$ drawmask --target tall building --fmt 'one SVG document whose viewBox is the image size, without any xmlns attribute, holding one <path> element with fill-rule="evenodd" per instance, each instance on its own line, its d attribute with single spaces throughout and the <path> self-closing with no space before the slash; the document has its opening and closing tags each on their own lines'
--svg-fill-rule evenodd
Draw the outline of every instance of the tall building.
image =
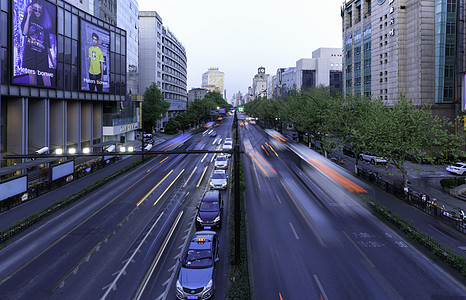
<svg viewBox="0 0 466 300">
<path fill-rule="evenodd" d="M 185 49 L 172 33 L 162 25 L 162 18 L 154 11 L 139 11 L 139 60 L 140 64 L 139 79 L 139 89 L 141 93 L 154 82 L 162 92 L 166 101 L 170 102 L 170 108 L 161 123 L 157 125 L 158 128 L 163 127 L 165 122 L 179 113 L 186 110 L 187 98 L 187 58 Z"/>
<path fill-rule="evenodd" d="M 38 64 L 27 59 L 24 53 L 30 50 L 27 39 L 23 39 L 21 21 L 25 16 L 27 1 L 15 0 L 9 6 L 7 0 L 0 3 L 2 24 L 10 24 L 1 30 L 1 94 L 0 103 L 1 125 L 0 133 L 1 157 L 8 154 L 20 155 L 33 153 L 37 150 L 46 147 L 52 152 L 59 148 L 65 151 L 73 149 L 79 152 L 88 147 L 96 150 L 104 144 L 103 126 L 105 122 L 104 112 L 108 106 L 114 106 L 126 99 L 126 69 L 116 66 L 116 62 L 126 62 L 126 47 L 115 47 L 118 42 L 126 40 L 126 31 L 99 19 L 61 0 L 52 2 L 44 1 L 42 9 L 47 11 L 53 25 L 48 31 L 51 57 L 45 57 L 46 64 Z M 17 164 L 20 171 L 22 159 L 2 161 L 2 166 Z"/>
<path fill-rule="evenodd" d="M 89 6 L 89 12 L 95 16 L 108 22 L 126 31 L 128 37 L 123 40 L 115 40 L 114 47 L 124 48 L 127 58 L 126 62 L 117 62 L 114 67 L 121 68 L 125 68 L 127 73 L 126 84 L 126 96 L 123 102 L 106 105 L 104 113 L 105 120 L 103 129 L 105 141 L 114 140 L 126 141 L 135 139 L 136 132 L 139 128 L 139 112 L 138 103 L 132 100 L 131 95 L 138 95 L 138 49 L 138 4 L 136 0 L 130 0 L 126 1 L 120 0 L 112 0 L 108 1 L 96 0 L 88 0 Z"/>
<path fill-rule="evenodd" d="M 258 98 L 259 97 L 263 97 L 267 98 L 267 80 L 269 76 L 270 75 L 265 73 L 265 68 L 263 67 L 259 67 L 258 69 L 258 73 L 255 75 L 253 79 L 252 92 L 254 99 Z"/>
<path fill-rule="evenodd" d="M 456 64 L 455 60 L 457 45 L 457 0 L 395 0 L 359 1 L 345 1 L 342 7 L 343 33 L 343 42 L 344 92 L 369 95 L 379 98 L 389 105 L 397 101 L 400 92 L 417 103 L 425 102 L 431 105 L 434 113 L 451 117 L 455 114 L 454 103 L 458 103 L 459 93 L 455 92 Z"/>
<path fill-rule="evenodd" d="M 202 83 L 201 87 L 207 89 L 211 91 L 216 91 L 220 93 L 221 94 L 223 94 L 224 88 L 224 73 L 218 70 L 220 69 L 216 68 L 209 68 L 208 71 L 202 74 Z"/>
</svg>

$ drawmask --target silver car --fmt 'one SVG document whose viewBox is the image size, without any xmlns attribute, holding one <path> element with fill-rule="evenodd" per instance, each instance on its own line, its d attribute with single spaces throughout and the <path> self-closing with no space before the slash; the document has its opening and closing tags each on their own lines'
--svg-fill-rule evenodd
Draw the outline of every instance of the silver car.
<svg viewBox="0 0 466 300">
<path fill-rule="evenodd" d="M 228 177 L 225 170 L 215 170 L 211 178 L 210 185 L 212 189 L 226 189 L 227 187 L 227 179 Z"/>
<path fill-rule="evenodd" d="M 227 169 L 228 167 L 228 159 L 226 155 L 218 155 L 216 158 L 216 159 L 214 164 L 216 169 Z"/>
</svg>

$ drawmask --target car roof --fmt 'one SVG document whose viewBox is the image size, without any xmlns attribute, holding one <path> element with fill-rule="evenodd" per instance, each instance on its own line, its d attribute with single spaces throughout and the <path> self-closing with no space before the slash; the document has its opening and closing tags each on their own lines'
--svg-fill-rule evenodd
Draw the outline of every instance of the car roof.
<svg viewBox="0 0 466 300">
<path fill-rule="evenodd" d="M 217 155 L 216 159 L 220 157 L 225 158 L 226 158 L 228 157 L 224 154 L 221 154 Z"/>
<path fill-rule="evenodd" d="M 211 202 L 220 200 L 219 199 L 219 191 L 215 190 L 210 190 L 212 191 L 207 191 L 202 199 L 202 201 Z"/>
<path fill-rule="evenodd" d="M 224 170 L 215 170 L 214 173 L 215 175 L 215 173 L 218 174 L 224 174 L 227 172 Z"/>
</svg>

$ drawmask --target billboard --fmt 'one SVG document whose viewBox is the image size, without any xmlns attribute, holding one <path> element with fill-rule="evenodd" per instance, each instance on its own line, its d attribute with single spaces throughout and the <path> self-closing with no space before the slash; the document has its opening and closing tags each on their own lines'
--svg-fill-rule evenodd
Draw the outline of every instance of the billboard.
<svg viewBox="0 0 466 300">
<path fill-rule="evenodd" d="M 15 84 L 20 84 L 44 87 L 56 87 L 57 43 L 57 28 L 56 24 L 57 12 L 56 6 L 44 0 L 13 0 L 13 15 L 12 19 L 13 25 L 13 75 L 12 82 Z"/>
<path fill-rule="evenodd" d="M 81 90 L 85 91 L 102 92 L 109 92 L 110 84 L 109 56 L 110 36 L 109 31 L 105 29 L 83 20 L 81 20 Z"/>
</svg>

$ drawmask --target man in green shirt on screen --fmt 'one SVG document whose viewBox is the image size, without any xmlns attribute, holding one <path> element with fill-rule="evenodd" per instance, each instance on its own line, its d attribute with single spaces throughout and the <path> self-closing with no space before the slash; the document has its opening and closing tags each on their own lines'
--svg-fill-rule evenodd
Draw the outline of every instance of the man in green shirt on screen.
<svg viewBox="0 0 466 300">
<path fill-rule="evenodd" d="M 104 59 L 103 54 L 100 48 L 98 47 L 99 39 L 98 35 L 96 33 L 92 33 L 92 37 L 93 45 L 89 49 L 90 64 L 89 71 L 89 90 L 94 92 L 96 87 L 98 92 L 102 92 L 103 86 L 102 70 L 103 70 Z"/>
</svg>

